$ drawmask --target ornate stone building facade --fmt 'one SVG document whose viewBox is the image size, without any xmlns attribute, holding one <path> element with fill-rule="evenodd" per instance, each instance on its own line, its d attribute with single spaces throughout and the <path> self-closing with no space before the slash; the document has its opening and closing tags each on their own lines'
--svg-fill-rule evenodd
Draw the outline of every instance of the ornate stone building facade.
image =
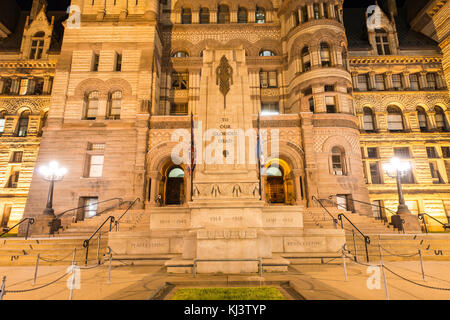
<svg viewBox="0 0 450 320">
<path fill-rule="evenodd" d="M 33 168 L 57 160 L 70 171 L 56 187 L 54 205 L 57 212 L 117 197 L 132 200 L 139 197 L 154 229 L 184 232 L 197 228 L 221 226 L 208 218 L 206 210 L 221 212 L 232 211 L 239 219 L 242 212 L 257 212 L 261 222 L 244 221 L 249 229 L 260 223 L 270 230 L 272 237 L 283 235 L 278 227 L 298 227 L 304 209 L 317 206 L 314 198 L 330 198 L 346 210 L 390 220 L 390 211 L 377 209 L 368 202 L 395 210 L 397 203 L 395 181 L 383 173 L 382 164 L 395 155 L 410 159 L 414 170 L 404 179 L 406 198 L 412 213 L 425 212 L 445 222 L 450 211 L 450 177 L 449 102 L 441 49 L 435 41 L 409 28 L 405 8 L 397 8 L 391 0 L 380 6 L 381 23 L 374 29 L 366 24 L 365 8 L 344 8 L 341 0 L 323 1 L 304 0 L 290 1 L 251 0 L 243 1 L 71 0 L 81 11 L 79 28 L 64 23 L 64 36 L 59 43 L 56 21 L 65 14 L 46 12 L 45 0 L 35 0 L 31 13 L 20 14 L 15 33 L 4 31 L 4 44 L 14 35 L 19 46 L 0 51 L 0 68 L 3 90 L 0 108 L 5 120 L 1 141 L 0 178 L 2 182 L 0 204 L 3 215 L 11 209 L 10 224 L 20 219 L 26 202 L 24 216 L 40 216 L 45 206 L 48 185 Z M 210 129 L 238 131 L 267 130 L 267 138 L 261 138 L 269 147 L 274 136 L 279 135 L 279 155 L 266 154 L 260 171 L 257 164 L 227 164 L 227 157 L 236 154 L 228 139 L 220 140 L 222 146 L 221 164 L 198 163 L 194 171 L 189 164 L 177 163 L 171 155 L 178 142 L 171 139 L 176 129 L 192 130 L 193 122 L 201 150 L 206 150 L 209 144 L 201 138 Z M 30 111 L 25 137 L 16 137 L 24 110 Z M 95 204 L 77 212 L 76 219 L 82 220 L 96 214 Z M 23 163 L 10 162 L 9 158 L 14 151 L 23 151 Z M 250 158 L 254 146 L 248 139 L 245 156 Z M 232 78 L 219 78 L 222 64 Z M 16 188 L 9 188 L 9 178 L 18 183 Z M 220 91 L 225 83 L 229 85 L 227 95 Z M 31 95 L 37 87 L 42 96 Z M 67 18 L 73 22 L 75 12 Z"/>
</svg>

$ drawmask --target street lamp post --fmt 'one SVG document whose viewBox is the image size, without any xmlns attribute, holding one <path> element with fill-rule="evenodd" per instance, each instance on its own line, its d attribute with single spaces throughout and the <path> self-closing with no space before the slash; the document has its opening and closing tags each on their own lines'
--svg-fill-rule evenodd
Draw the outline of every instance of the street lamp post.
<svg viewBox="0 0 450 320">
<path fill-rule="evenodd" d="M 65 174 L 67 173 L 67 169 L 59 166 L 59 165 L 56 161 L 52 161 L 48 166 L 40 166 L 39 171 L 44 180 L 50 182 L 49 190 L 46 207 L 44 210 L 44 215 L 54 216 L 53 199 L 54 183 L 63 179 Z"/>
<path fill-rule="evenodd" d="M 409 162 L 403 161 L 396 157 L 393 157 L 390 162 L 383 165 L 383 169 L 389 177 L 397 179 L 396 180 L 399 202 L 397 213 L 401 217 L 404 222 L 404 229 L 411 231 L 421 231 L 420 224 L 417 217 L 413 216 L 405 202 L 401 180 L 401 177 L 406 176 L 409 170 L 411 170 L 411 166 Z"/>
<path fill-rule="evenodd" d="M 53 207 L 53 202 L 54 186 L 55 182 L 61 181 L 67 173 L 67 169 L 59 166 L 59 165 L 56 161 L 52 161 L 49 165 L 42 166 L 38 169 L 40 174 L 44 180 L 50 182 L 49 190 L 47 200 L 46 206 L 43 212 L 43 216 L 39 219 L 40 221 L 39 225 L 41 232 L 46 233 L 52 234 L 59 229 L 60 221 L 55 215 Z M 45 230 L 49 232 L 43 231 Z"/>
</svg>

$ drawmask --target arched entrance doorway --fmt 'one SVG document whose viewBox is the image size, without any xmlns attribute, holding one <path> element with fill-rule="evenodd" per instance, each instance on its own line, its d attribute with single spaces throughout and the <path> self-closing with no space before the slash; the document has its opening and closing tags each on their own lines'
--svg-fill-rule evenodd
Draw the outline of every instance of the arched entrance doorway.
<svg viewBox="0 0 450 320">
<path fill-rule="evenodd" d="M 280 159 L 273 159 L 266 164 L 264 172 L 265 180 L 265 196 L 267 203 L 272 204 L 294 204 L 296 199 L 295 200 L 294 185 L 290 167 L 286 162 Z"/>
<path fill-rule="evenodd" d="M 164 200 L 165 205 L 180 205 L 184 203 L 185 199 L 185 194 L 184 171 L 181 167 L 177 166 L 169 166 L 165 173 L 164 182 Z"/>
</svg>

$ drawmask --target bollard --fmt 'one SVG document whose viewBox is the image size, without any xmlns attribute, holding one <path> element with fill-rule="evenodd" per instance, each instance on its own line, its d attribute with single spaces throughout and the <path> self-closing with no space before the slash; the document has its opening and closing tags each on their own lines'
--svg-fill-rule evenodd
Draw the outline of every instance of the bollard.
<svg viewBox="0 0 450 320">
<path fill-rule="evenodd" d="M 380 259 L 381 269 L 382 271 L 384 283 L 385 291 L 386 300 L 390 300 L 389 298 L 389 294 L 388 290 L 387 281 L 385 273 L 383 260 L 381 246 L 379 243 Z"/>
<path fill-rule="evenodd" d="M 355 233 L 353 229 L 352 230 L 353 243 L 354 247 L 354 261 L 357 262 L 357 250 L 355 237 Z"/>
<path fill-rule="evenodd" d="M 36 283 L 37 276 L 38 272 L 39 262 L 40 257 L 40 253 L 38 253 L 36 261 L 35 270 L 33 282 L 33 285 L 37 284 Z"/>
<path fill-rule="evenodd" d="M 2 283 L 0 289 L 0 301 L 4 299 L 3 298 L 5 294 L 5 288 L 6 280 L 6 276 L 4 276 L 2 280 Z"/>
<path fill-rule="evenodd" d="M 347 276 L 347 269 L 345 257 L 345 253 L 343 249 L 342 252 L 343 263 L 344 269 L 345 281 L 348 281 Z"/>
<path fill-rule="evenodd" d="M 112 253 L 110 253 L 109 262 L 109 271 L 108 280 L 108 284 L 111 284 L 111 277 L 112 261 Z"/>
<path fill-rule="evenodd" d="M 76 264 L 76 248 L 74 248 L 73 257 L 72 261 L 72 265 Z"/>
<path fill-rule="evenodd" d="M 426 278 L 424 270 L 423 260 L 422 256 L 421 249 L 418 250 L 419 254 L 421 269 L 423 280 L 425 282 L 426 282 Z"/>
<path fill-rule="evenodd" d="M 72 284 L 70 289 L 70 293 L 69 300 L 72 300 L 73 296 L 73 293 L 75 285 L 75 279 L 76 275 L 75 270 L 75 265 L 77 264 L 73 264 L 72 267 Z"/>
</svg>

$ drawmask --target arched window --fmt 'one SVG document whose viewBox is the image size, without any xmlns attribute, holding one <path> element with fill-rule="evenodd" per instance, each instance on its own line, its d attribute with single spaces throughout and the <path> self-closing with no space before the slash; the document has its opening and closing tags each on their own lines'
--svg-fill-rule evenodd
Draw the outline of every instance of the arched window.
<svg viewBox="0 0 450 320">
<path fill-rule="evenodd" d="M 185 58 L 189 57 L 189 54 L 187 52 L 183 51 L 179 51 L 175 52 L 172 56 L 174 58 Z"/>
<path fill-rule="evenodd" d="M 308 22 L 309 19 L 308 10 L 307 6 L 305 6 L 301 8 L 302 17 L 302 21 L 303 23 Z"/>
<path fill-rule="evenodd" d="M 31 46 L 29 58 L 35 60 L 41 59 L 42 57 L 44 46 L 44 41 L 45 33 L 43 32 L 38 32 L 32 37 L 31 42 Z"/>
<path fill-rule="evenodd" d="M 258 23 L 265 23 L 266 17 L 266 13 L 264 8 L 256 6 L 255 18 L 255 22 Z"/>
<path fill-rule="evenodd" d="M 387 108 L 388 116 L 388 130 L 391 132 L 404 132 L 404 128 L 403 115 L 399 107 L 394 106 L 390 106 Z"/>
<path fill-rule="evenodd" d="M 97 116 L 98 110 L 98 105 L 99 101 L 98 96 L 98 91 L 93 91 L 91 92 L 85 96 L 85 108 L 84 119 L 87 120 L 95 120 Z"/>
<path fill-rule="evenodd" d="M 375 121 L 373 112 L 371 108 L 365 107 L 363 110 L 363 129 L 367 132 L 374 132 L 375 130 Z"/>
<path fill-rule="evenodd" d="M 332 170 L 334 175 L 345 175 L 344 157 L 344 153 L 342 149 L 338 147 L 333 147 L 332 150 Z"/>
<path fill-rule="evenodd" d="M 266 185 L 265 183 L 266 191 L 266 198 L 268 203 L 275 204 L 282 204 L 286 202 L 286 190 L 285 175 L 283 171 L 283 168 L 278 165 L 274 163 L 269 167 L 265 170 L 266 180 Z"/>
<path fill-rule="evenodd" d="M 375 39 L 378 55 L 390 55 L 391 53 L 390 47 L 389 45 L 388 36 L 387 32 L 383 29 L 376 29 L 375 32 Z"/>
<path fill-rule="evenodd" d="M 199 13 L 199 23 L 202 24 L 209 24 L 210 22 L 210 13 L 209 8 L 203 7 L 201 7 Z"/>
<path fill-rule="evenodd" d="M 269 50 L 261 50 L 259 54 L 259 56 L 263 56 L 266 57 L 271 56 L 275 56 L 275 53 L 273 51 Z"/>
<path fill-rule="evenodd" d="M 322 67 L 330 67 L 331 65 L 331 57 L 330 48 L 328 44 L 324 42 L 323 41 L 320 45 L 320 51 L 321 61 Z"/>
<path fill-rule="evenodd" d="M 182 8 L 181 17 L 181 23 L 184 24 L 191 24 L 192 22 L 192 13 L 190 8 Z"/>
<path fill-rule="evenodd" d="M 5 120 L 6 115 L 6 111 L 5 110 L 1 110 L 3 111 L 0 111 L 0 135 L 4 132 L 6 119 Z"/>
<path fill-rule="evenodd" d="M 218 6 L 217 17 L 217 23 L 222 24 L 230 23 L 230 11 L 228 6 L 223 4 Z"/>
<path fill-rule="evenodd" d="M 310 59 L 309 50 L 307 46 L 306 46 L 302 49 L 301 56 L 302 60 L 302 64 L 303 72 L 309 71 L 311 68 L 311 63 Z"/>
<path fill-rule="evenodd" d="M 435 113 L 436 129 L 441 132 L 448 131 L 448 126 L 444 112 L 441 107 L 437 106 L 436 105 L 434 109 Z"/>
<path fill-rule="evenodd" d="M 426 112 L 425 111 L 422 107 L 417 107 L 418 119 L 419 125 L 421 132 L 428 132 L 429 130 L 429 129 Z"/>
<path fill-rule="evenodd" d="M 29 121 L 30 111 L 26 110 L 28 111 L 23 111 L 19 118 L 18 125 L 16 131 L 16 136 L 20 137 L 24 137 L 28 134 L 27 133 Z"/>
<path fill-rule="evenodd" d="M 248 12 L 246 8 L 240 7 L 238 9 L 238 23 L 247 23 L 248 21 Z"/>
<path fill-rule="evenodd" d="M 116 120 L 120 119 L 121 108 L 122 98 L 122 92 L 120 91 L 116 91 L 112 93 L 111 93 L 109 97 L 109 98 L 108 119 L 112 120 Z"/>
<path fill-rule="evenodd" d="M 318 3 L 314 3 L 313 5 L 314 19 L 318 19 L 320 18 L 319 9 L 319 5 Z"/>
</svg>

